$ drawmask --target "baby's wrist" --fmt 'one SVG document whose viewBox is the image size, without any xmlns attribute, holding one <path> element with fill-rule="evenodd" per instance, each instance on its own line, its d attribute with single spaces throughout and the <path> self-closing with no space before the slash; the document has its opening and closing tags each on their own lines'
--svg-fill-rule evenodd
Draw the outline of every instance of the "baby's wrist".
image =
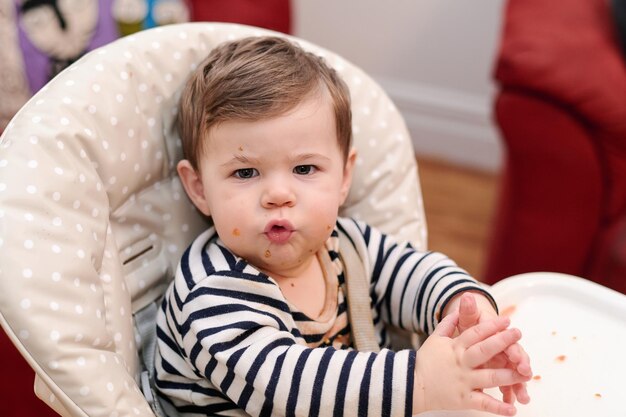
<svg viewBox="0 0 626 417">
<path fill-rule="evenodd" d="M 498 313 L 492 301 L 486 296 L 480 292 L 471 292 L 475 297 L 478 309 L 481 315 L 485 315 L 489 318 L 493 318 L 498 317 Z"/>
<path fill-rule="evenodd" d="M 484 314 L 488 317 L 494 318 L 498 316 L 496 308 L 490 299 L 482 292 L 474 290 L 468 290 L 454 296 L 447 304 L 441 314 L 441 320 L 453 311 L 458 311 L 461 299 L 464 294 L 469 294 L 473 295 L 476 302 L 477 309 L 480 314 Z"/>
</svg>

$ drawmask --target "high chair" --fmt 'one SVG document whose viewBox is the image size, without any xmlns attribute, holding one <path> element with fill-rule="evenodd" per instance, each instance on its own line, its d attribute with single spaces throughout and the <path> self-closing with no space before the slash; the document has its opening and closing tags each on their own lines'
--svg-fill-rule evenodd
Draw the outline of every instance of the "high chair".
<svg viewBox="0 0 626 417">
<path fill-rule="evenodd" d="M 235 24 L 198 23 L 168 26 L 138 33 L 91 52 L 51 81 L 20 110 L 3 134 L 0 144 L 0 323 L 36 373 L 35 388 L 37 395 L 62 416 L 120 417 L 155 416 L 141 391 L 141 362 L 133 315 L 158 300 L 168 284 L 184 248 L 209 224 L 190 203 L 176 175 L 175 164 L 183 156 L 175 125 L 178 97 L 188 74 L 216 44 L 239 37 L 278 33 Z M 351 63 L 320 47 L 296 39 L 303 47 L 325 57 L 348 83 L 353 101 L 354 143 L 359 155 L 350 196 L 341 214 L 360 218 L 424 250 L 426 241 L 426 227 L 412 143 L 401 116 L 379 85 Z"/>
</svg>

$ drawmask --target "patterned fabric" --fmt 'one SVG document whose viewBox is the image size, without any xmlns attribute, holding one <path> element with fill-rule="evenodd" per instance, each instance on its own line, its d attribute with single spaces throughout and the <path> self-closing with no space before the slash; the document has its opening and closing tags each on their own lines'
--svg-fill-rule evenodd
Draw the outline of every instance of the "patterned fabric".
<svg viewBox="0 0 626 417">
<path fill-rule="evenodd" d="M 37 395 L 64 417 L 155 417 L 137 386 L 139 366 L 132 314 L 161 296 L 170 282 L 184 249 L 209 225 L 187 199 L 174 167 L 183 154 L 174 124 L 179 91 L 189 73 L 213 47 L 227 40 L 270 33 L 261 29 L 232 24 L 192 23 L 155 28 L 130 35 L 89 53 L 52 80 L 21 108 L 0 138 L 0 325 L 40 375 L 34 379 Z M 353 100 L 354 144 L 360 156 L 356 164 L 351 191 L 341 215 L 363 219 L 386 233 L 409 240 L 419 249 L 426 246 L 426 231 L 419 179 L 410 137 L 401 116 L 382 88 L 360 69 L 332 52 L 292 37 L 309 51 L 325 56 L 348 84 Z"/>
<path fill-rule="evenodd" d="M 286 300 L 276 282 L 227 249 L 212 227 L 200 235 L 183 255 L 173 283 L 168 289 L 158 319 L 157 386 L 162 396 L 184 415 L 319 415 L 329 415 L 331 408 L 338 415 L 357 416 L 411 415 L 413 377 L 415 351 L 392 352 L 384 325 L 391 324 L 407 330 L 430 333 L 438 321 L 439 314 L 453 295 L 466 290 L 484 291 L 479 284 L 441 253 L 416 251 L 410 244 L 402 244 L 361 222 L 341 218 L 337 224 L 355 244 L 361 258 L 369 281 L 372 310 L 379 344 L 383 348 L 379 354 L 358 352 L 350 348 L 346 300 L 340 290 L 332 293 L 333 300 L 327 300 L 322 320 L 315 321 L 299 311 Z M 338 261 L 336 228 L 326 247 L 333 262 Z M 341 268 L 329 268 L 338 274 L 326 282 L 335 288 L 345 280 Z"/>
</svg>

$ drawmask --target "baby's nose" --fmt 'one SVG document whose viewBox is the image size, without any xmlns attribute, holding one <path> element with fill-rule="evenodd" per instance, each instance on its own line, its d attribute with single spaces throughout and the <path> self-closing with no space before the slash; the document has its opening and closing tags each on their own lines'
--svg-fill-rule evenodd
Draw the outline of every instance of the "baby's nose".
<svg viewBox="0 0 626 417">
<path fill-rule="evenodd" d="M 291 207 L 295 205 L 296 199 L 295 193 L 291 187 L 283 183 L 277 182 L 268 185 L 263 194 L 261 200 L 261 205 L 265 208 L 285 207 L 283 206 Z"/>
</svg>

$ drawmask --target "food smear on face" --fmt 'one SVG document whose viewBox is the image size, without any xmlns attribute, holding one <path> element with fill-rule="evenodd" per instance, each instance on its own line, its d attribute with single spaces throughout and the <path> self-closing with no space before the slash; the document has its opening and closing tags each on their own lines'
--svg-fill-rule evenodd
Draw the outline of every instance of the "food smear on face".
<svg viewBox="0 0 626 417">
<path fill-rule="evenodd" d="M 264 254 L 265 259 L 266 258 L 270 258 L 271 256 L 271 252 L 268 250 L 266 250 Z"/>
<path fill-rule="evenodd" d="M 238 228 L 234 228 L 232 232 L 232 235 L 235 236 L 240 236 L 240 230 Z"/>
<path fill-rule="evenodd" d="M 502 310 L 500 314 L 502 316 L 509 317 L 513 315 L 513 314 L 516 310 L 516 305 L 510 305 Z"/>
<path fill-rule="evenodd" d="M 239 151 L 243 151 L 244 150 L 243 146 L 240 145 L 238 148 Z"/>
<path fill-rule="evenodd" d="M 566 355 L 560 355 L 555 358 L 555 361 L 562 363 L 566 360 Z"/>
</svg>

